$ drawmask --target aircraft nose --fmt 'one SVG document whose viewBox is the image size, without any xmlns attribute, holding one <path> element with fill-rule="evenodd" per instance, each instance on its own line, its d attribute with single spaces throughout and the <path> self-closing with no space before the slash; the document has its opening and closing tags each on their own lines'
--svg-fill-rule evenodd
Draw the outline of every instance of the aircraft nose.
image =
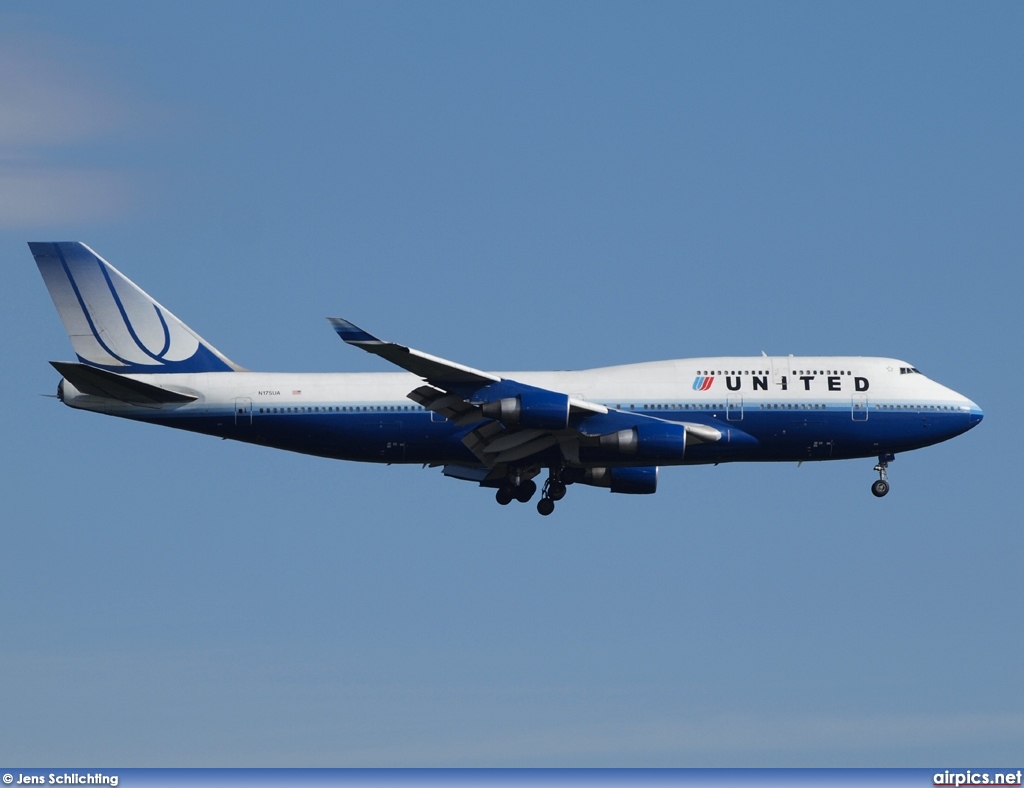
<svg viewBox="0 0 1024 788">
<path fill-rule="evenodd" d="M 968 428 L 972 428 L 978 425 L 984 419 L 984 414 L 981 408 L 973 402 L 969 402 Z"/>
</svg>

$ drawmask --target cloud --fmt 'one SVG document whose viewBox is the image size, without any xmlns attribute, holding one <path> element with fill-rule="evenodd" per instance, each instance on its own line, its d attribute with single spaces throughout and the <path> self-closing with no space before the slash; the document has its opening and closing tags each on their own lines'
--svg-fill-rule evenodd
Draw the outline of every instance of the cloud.
<svg viewBox="0 0 1024 788">
<path fill-rule="evenodd" d="M 119 130 L 127 122 L 127 112 L 85 72 L 73 69 L 51 58 L 43 58 L 21 47 L 0 40 L 0 104 L 3 120 L 0 124 L 0 149 L 40 147 L 71 144 L 103 138 Z M 60 48 L 74 56 L 73 49 Z"/>
<path fill-rule="evenodd" d="M 40 163 L 35 165 L 8 166 L 0 165 L 0 229 L 24 229 L 48 227 L 57 224 L 73 224 L 109 220 L 125 213 L 130 207 L 131 184 L 125 175 L 109 170 L 93 170 L 65 168 Z"/>
<path fill-rule="evenodd" d="M 0 228 L 13 229 L 109 220 L 125 213 L 132 206 L 130 178 L 116 166 L 83 168 L 70 164 L 88 145 L 113 141 L 131 125 L 130 112 L 83 69 L 75 67 L 76 55 L 74 46 L 54 46 L 52 50 L 61 52 L 64 60 L 42 56 L 8 41 L 0 40 L 0 161 Z"/>
</svg>

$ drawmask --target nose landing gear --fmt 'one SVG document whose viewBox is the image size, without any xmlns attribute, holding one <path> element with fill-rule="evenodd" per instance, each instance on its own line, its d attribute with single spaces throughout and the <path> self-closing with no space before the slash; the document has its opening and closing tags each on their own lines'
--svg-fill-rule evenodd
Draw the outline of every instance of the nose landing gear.
<svg viewBox="0 0 1024 788">
<path fill-rule="evenodd" d="M 885 454 L 879 456 L 878 463 L 873 469 L 879 473 L 879 479 L 872 483 L 871 487 L 871 491 L 874 496 L 880 498 L 885 496 L 890 491 L 890 485 L 888 479 L 887 470 L 889 462 L 895 459 L 894 454 Z"/>
</svg>

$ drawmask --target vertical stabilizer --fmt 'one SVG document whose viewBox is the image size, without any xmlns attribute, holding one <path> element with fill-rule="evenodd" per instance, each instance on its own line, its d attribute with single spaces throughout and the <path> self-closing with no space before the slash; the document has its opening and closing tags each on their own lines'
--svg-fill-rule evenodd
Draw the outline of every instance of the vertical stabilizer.
<svg viewBox="0 0 1024 788">
<path fill-rule="evenodd" d="M 120 373 L 185 373 L 242 370 L 82 242 L 30 242 L 29 246 L 76 353 L 83 363 Z"/>
</svg>

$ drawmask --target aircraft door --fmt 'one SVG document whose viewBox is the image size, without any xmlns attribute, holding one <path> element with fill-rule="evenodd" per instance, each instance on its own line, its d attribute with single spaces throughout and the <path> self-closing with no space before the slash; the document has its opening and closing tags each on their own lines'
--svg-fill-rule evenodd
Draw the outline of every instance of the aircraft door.
<svg viewBox="0 0 1024 788">
<path fill-rule="evenodd" d="M 866 395 L 861 394 L 853 395 L 852 406 L 852 419 L 855 421 L 868 421 L 868 404 Z"/>
<path fill-rule="evenodd" d="M 771 362 L 773 383 L 778 387 L 785 391 L 788 387 L 789 371 L 790 362 L 788 357 L 772 357 Z"/>
<path fill-rule="evenodd" d="M 252 412 L 253 414 L 252 401 L 250 398 L 236 398 L 234 401 L 234 420 L 236 426 L 250 426 L 252 423 Z"/>
<path fill-rule="evenodd" d="M 728 421 L 741 421 L 743 418 L 743 397 L 740 395 L 733 394 L 727 396 L 727 411 L 726 413 Z"/>
</svg>

